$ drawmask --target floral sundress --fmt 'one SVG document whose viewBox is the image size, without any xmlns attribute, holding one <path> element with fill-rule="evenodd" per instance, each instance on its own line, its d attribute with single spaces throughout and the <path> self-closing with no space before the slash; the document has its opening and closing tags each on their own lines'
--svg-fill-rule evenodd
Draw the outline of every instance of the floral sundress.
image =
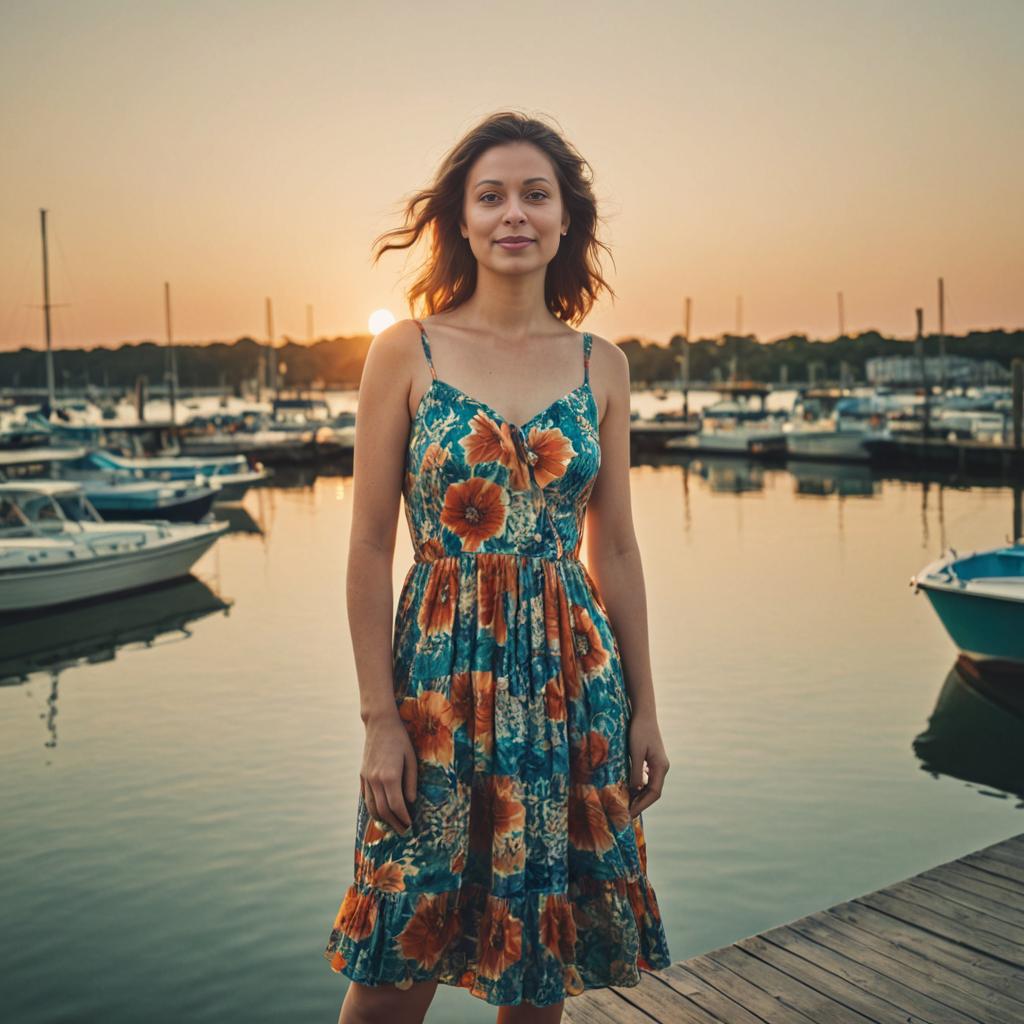
<svg viewBox="0 0 1024 1024">
<path fill-rule="evenodd" d="M 344 893 L 324 954 L 334 970 L 362 984 L 407 986 L 427 978 L 462 987 L 490 1004 L 551 1004 L 590 988 L 638 985 L 641 970 L 667 967 L 671 960 L 654 890 L 649 882 L 642 816 L 629 817 L 628 698 L 616 639 L 595 583 L 579 557 L 586 507 L 601 461 L 597 404 L 588 379 L 592 335 L 583 333 L 583 382 L 520 425 L 511 423 L 490 407 L 436 376 L 425 328 L 416 320 L 433 380 L 415 412 L 408 443 L 402 496 L 415 554 L 399 595 L 393 642 L 394 700 L 417 755 L 416 797 L 410 808 L 412 827 L 403 835 L 371 815 L 359 791 L 353 881 Z"/>
</svg>

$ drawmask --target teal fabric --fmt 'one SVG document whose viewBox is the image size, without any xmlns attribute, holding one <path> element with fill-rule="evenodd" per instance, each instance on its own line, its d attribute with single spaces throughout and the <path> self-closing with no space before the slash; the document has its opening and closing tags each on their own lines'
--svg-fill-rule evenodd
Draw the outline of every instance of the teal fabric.
<svg viewBox="0 0 1024 1024">
<path fill-rule="evenodd" d="M 582 383 L 521 424 L 513 424 L 492 408 L 435 375 L 427 332 L 417 320 L 432 380 L 416 411 L 408 442 L 403 497 L 415 554 L 399 595 L 393 654 L 396 705 L 417 754 L 418 778 L 411 827 L 404 836 L 371 816 L 359 792 L 353 882 L 346 889 L 324 954 L 335 970 L 365 985 L 392 983 L 404 987 L 427 978 L 462 987 L 490 1003 L 547 1005 L 594 987 L 638 985 L 640 968 L 659 969 L 671 962 L 657 901 L 648 879 L 642 816 L 630 818 L 628 807 L 630 709 L 617 642 L 597 587 L 579 558 L 586 508 L 601 462 L 597 406 L 588 375 L 592 336 L 582 334 Z"/>
</svg>

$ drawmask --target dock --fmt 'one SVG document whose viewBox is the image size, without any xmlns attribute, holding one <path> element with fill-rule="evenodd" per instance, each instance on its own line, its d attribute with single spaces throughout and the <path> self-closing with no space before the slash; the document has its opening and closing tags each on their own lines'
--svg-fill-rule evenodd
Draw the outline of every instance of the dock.
<svg viewBox="0 0 1024 1024">
<path fill-rule="evenodd" d="M 641 984 L 632 988 L 593 989 L 565 1000 L 564 1020 L 581 1024 L 814 1024 L 1020 1024 L 1024 1019 L 1024 833 L 877 890 L 657 971 L 643 971 Z"/>
</svg>

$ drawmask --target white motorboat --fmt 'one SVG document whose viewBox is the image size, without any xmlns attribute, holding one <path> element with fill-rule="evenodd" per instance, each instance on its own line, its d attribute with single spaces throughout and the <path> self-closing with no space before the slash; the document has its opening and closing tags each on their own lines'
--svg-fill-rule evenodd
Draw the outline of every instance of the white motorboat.
<svg viewBox="0 0 1024 1024">
<path fill-rule="evenodd" d="M 151 457 L 136 458 L 122 457 L 106 451 L 93 451 L 81 457 L 83 467 L 109 471 L 121 477 L 180 482 L 185 480 L 199 482 L 205 479 L 219 487 L 214 500 L 218 502 L 241 500 L 251 485 L 264 482 L 270 475 L 259 461 L 252 469 L 243 455 L 233 455 L 204 459 L 182 456 L 169 458 Z"/>
<path fill-rule="evenodd" d="M 147 586 L 188 574 L 192 566 L 230 526 L 223 522 L 175 524 L 165 520 L 125 523 L 104 522 L 88 500 L 80 482 L 53 480 L 0 481 L 0 612 L 12 612 L 47 607 Z"/>
<path fill-rule="evenodd" d="M 698 432 L 679 437 L 672 437 L 665 442 L 665 449 L 687 449 L 719 454 L 766 456 L 784 456 L 786 449 L 786 436 L 776 416 L 762 408 L 755 408 L 744 397 L 719 400 L 700 412 L 701 426 Z"/>
<path fill-rule="evenodd" d="M 787 454 L 794 459 L 868 462 L 871 452 L 864 442 L 889 437 L 883 412 L 876 402 L 873 406 L 866 396 L 847 395 L 839 388 L 817 388 L 805 392 L 796 399 L 788 421 L 783 426 L 786 436 Z"/>
</svg>

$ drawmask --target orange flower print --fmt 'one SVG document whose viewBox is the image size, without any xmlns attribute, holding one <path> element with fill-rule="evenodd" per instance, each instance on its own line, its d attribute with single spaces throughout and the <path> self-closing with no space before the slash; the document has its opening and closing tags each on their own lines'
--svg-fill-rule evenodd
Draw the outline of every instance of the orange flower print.
<svg viewBox="0 0 1024 1024">
<path fill-rule="evenodd" d="M 416 960 L 419 967 L 429 969 L 437 963 L 457 929 L 457 918 L 449 911 L 448 892 L 434 895 L 422 894 L 418 899 L 415 912 L 396 939 L 404 957 Z"/>
<path fill-rule="evenodd" d="M 376 819 L 371 816 L 368 819 L 363 839 L 364 845 L 372 845 L 384 838 L 387 833 L 381 828 Z"/>
<path fill-rule="evenodd" d="M 474 741 L 484 753 L 490 752 L 493 745 L 495 682 L 492 671 L 473 671 L 474 729 Z"/>
<path fill-rule="evenodd" d="M 450 484 L 446 491 L 445 502 L 440 517 L 442 524 L 460 537 L 464 551 L 477 551 L 483 542 L 502 533 L 505 527 L 508 499 L 507 493 L 502 487 L 482 477 L 471 477 L 462 482 Z"/>
<path fill-rule="evenodd" d="M 372 933 L 377 915 L 377 904 L 372 894 L 361 891 L 353 884 L 348 889 L 340 907 L 333 927 L 353 939 L 360 940 L 366 938 Z"/>
<path fill-rule="evenodd" d="M 446 552 L 443 544 L 438 538 L 430 538 L 424 542 L 420 549 L 420 553 L 423 559 L 427 561 L 437 560 L 445 557 Z"/>
<path fill-rule="evenodd" d="M 470 672 L 453 672 L 451 676 L 450 699 L 453 712 L 453 724 L 455 728 L 467 722 L 469 735 L 472 739 L 474 720 L 472 677 Z"/>
<path fill-rule="evenodd" d="M 575 784 L 570 787 L 568 811 L 568 827 L 570 843 L 578 849 L 600 854 L 612 848 L 614 841 L 604 808 L 595 788 L 589 785 Z"/>
<path fill-rule="evenodd" d="M 458 565 L 452 560 L 443 560 L 431 564 L 418 614 L 418 622 L 421 632 L 427 635 L 450 632 L 452 628 L 459 595 L 459 586 Z"/>
<path fill-rule="evenodd" d="M 582 664 L 584 675 L 589 676 L 601 669 L 609 661 L 609 654 L 603 645 L 599 631 L 586 608 L 575 603 L 572 608 L 573 614 L 573 635 L 575 651 L 578 661 Z"/>
<path fill-rule="evenodd" d="M 559 638 L 558 643 L 561 670 L 566 698 L 571 701 L 577 699 L 581 694 L 579 665 L 576 655 L 576 641 L 565 588 L 560 582 L 556 588 L 557 626 Z"/>
<path fill-rule="evenodd" d="M 561 604 L 560 597 L 565 597 L 560 592 L 562 588 L 553 562 L 547 560 L 543 561 L 543 603 L 545 626 L 545 638 L 548 649 L 552 651 L 557 650 L 561 639 L 560 620 L 559 612 Z"/>
<path fill-rule="evenodd" d="M 638 925 L 642 928 L 646 914 L 643 897 L 639 883 L 635 882 L 627 882 L 627 890 L 632 913 Z"/>
<path fill-rule="evenodd" d="M 514 561 L 503 557 L 497 559 L 489 558 L 485 555 L 479 568 L 478 581 L 478 625 L 491 631 L 497 644 L 504 646 L 507 641 L 507 627 L 504 611 L 504 598 L 506 594 L 516 594 L 518 578 Z"/>
<path fill-rule="evenodd" d="M 608 738 L 598 731 L 592 729 L 570 748 L 570 774 L 572 782 L 580 784 L 590 784 L 593 770 L 606 762 L 609 750 Z"/>
<path fill-rule="evenodd" d="M 552 721 L 561 721 L 566 719 L 565 693 L 558 676 L 547 681 L 544 692 L 545 700 L 545 709 L 547 718 Z"/>
<path fill-rule="evenodd" d="M 515 793 L 514 780 L 508 776 L 490 776 L 493 829 L 495 835 L 501 836 L 512 831 L 522 831 L 525 826 L 525 806 Z"/>
<path fill-rule="evenodd" d="M 598 794 L 607 817 L 613 829 L 618 832 L 628 826 L 632 820 L 629 811 L 629 803 L 627 783 L 623 781 L 607 785 L 598 789 Z"/>
<path fill-rule="evenodd" d="M 522 921 L 512 914 L 507 904 L 494 897 L 488 897 L 486 907 L 480 924 L 481 946 L 479 953 L 479 975 L 494 980 L 498 979 L 509 967 L 520 959 L 522 944 Z"/>
<path fill-rule="evenodd" d="M 436 442 L 432 442 L 425 451 L 420 466 L 420 472 L 432 470 L 439 468 L 447 462 L 451 454 L 449 450 Z"/>
<path fill-rule="evenodd" d="M 466 463 L 472 465 L 495 462 L 510 468 L 517 460 L 514 443 L 508 423 L 499 424 L 483 411 L 478 411 L 469 422 L 470 432 L 460 442 L 466 453 Z"/>
<path fill-rule="evenodd" d="M 387 861 L 374 870 L 371 883 L 375 889 L 388 892 L 398 892 L 405 890 L 404 873 L 400 864 L 394 861 Z"/>
<path fill-rule="evenodd" d="M 646 845 L 646 841 L 640 817 L 638 816 L 632 819 L 633 828 L 638 851 L 638 856 L 642 870 L 646 874 L 648 869 L 648 865 Z"/>
<path fill-rule="evenodd" d="M 541 940 L 551 953 L 564 962 L 571 962 L 575 955 L 575 947 L 577 939 L 577 930 L 573 913 L 566 896 L 559 894 L 550 894 L 546 899 L 540 922 L 540 934 Z"/>
<path fill-rule="evenodd" d="M 527 442 L 529 450 L 535 458 L 533 465 L 533 475 L 538 485 L 542 488 L 552 481 L 563 476 L 570 461 L 577 454 L 569 438 L 558 428 L 541 429 L 533 426 L 529 431 Z"/>
<path fill-rule="evenodd" d="M 419 758 L 425 761 L 431 761 L 448 766 L 452 763 L 454 748 L 452 729 L 454 721 L 452 705 L 442 693 L 435 691 L 425 691 L 415 697 L 407 697 L 401 703 L 399 711 Z"/>
</svg>

